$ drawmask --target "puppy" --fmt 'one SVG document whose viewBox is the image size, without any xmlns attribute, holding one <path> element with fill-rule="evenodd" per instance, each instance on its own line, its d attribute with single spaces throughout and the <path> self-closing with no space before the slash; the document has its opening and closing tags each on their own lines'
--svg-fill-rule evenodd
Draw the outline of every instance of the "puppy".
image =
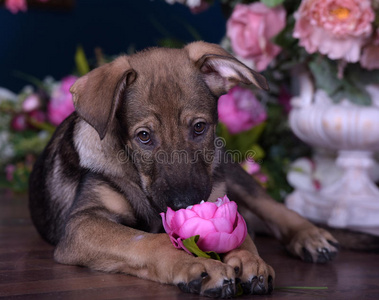
<svg viewBox="0 0 379 300">
<path fill-rule="evenodd" d="M 236 292 L 236 278 L 241 281 L 245 294 L 263 294 L 272 292 L 275 274 L 272 268 L 261 259 L 251 238 L 247 237 L 242 246 L 224 255 L 222 262 L 193 256 L 174 248 L 167 234 L 163 233 L 159 213 L 170 207 L 175 210 L 199 203 L 203 199 L 213 201 L 226 194 L 242 207 L 249 209 L 261 218 L 291 253 L 309 261 L 326 263 L 337 251 L 337 241 L 327 232 L 318 228 L 281 204 L 269 198 L 254 180 L 237 164 L 223 158 L 223 149 L 215 144 L 217 120 L 217 98 L 238 84 L 253 84 L 264 89 L 268 88 L 264 77 L 247 67 L 217 45 L 196 41 L 181 49 L 154 48 L 129 56 L 122 56 L 78 79 L 71 89 L 76 111 L 61 124 L 35 165 L 30 180 L 30 208 L 33 221 L 41 236 L 55 246 L 54 258 L 59 263 L 84 266 L 107 272 L 122 272 L 162 283 L 178 285 L 183 291 L 214 297 L 232 297 Z M 171 159 L 175 153 L 185 154 L 186 159 Z"/>
</svg>

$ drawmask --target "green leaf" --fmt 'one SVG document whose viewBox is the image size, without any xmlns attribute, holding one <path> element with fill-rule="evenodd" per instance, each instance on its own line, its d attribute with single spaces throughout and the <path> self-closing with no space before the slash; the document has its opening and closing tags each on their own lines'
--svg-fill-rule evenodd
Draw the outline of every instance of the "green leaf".
<svg viewBox="0 0 379 300">
<path fill-rule="evenodd" d="M 373 84 L 377 84 L 379 81 L 379 70 L 369 70 L 363 69 L 358 63 L 356 64 L 350 64 L 346 69 L 345 73 L 345 77 L 351 82 L 363 85 Z"/>
<path fill-rule="evenodd" d="M 337 103 L 345 99 L 355 104 L 363 106 L 368 106 L 372 104 L 371 96 L 369 94 L 364 88 L 365 87 L 359 87 L 356 85 L 352 83 L 346 82 L 344 82 L 343 87 L 338 91 L 332 95 L 331 95 L 333 102 Z"/>
<path fill-rule="evenodd" d="M 210 258 L 213 259 L 221 261 L 221 259 L 219 255 L 216 252 L 210 251 L 205 252 L 200 249 L 197 245 L 197 241 L 198 241 L 200 236 L 198 235 L 194 236 L 193 236 L 182 241 L 184 246 L 186 247 L 186 249 L 198 257 Z"/>
<path fill-rule="evenodd" d="M 293 46 L 297 44 L 297 39 L 293 38 L 293 32 L 295 23 L 295 19 L 292 17 L 290 17 L 287 22 L 286 27 L 272 39 L 273 43 L 274 43 L 283 48 L 287 48 L 291 49 Z"/>
<path fill-rule="evenodd" d="M 75 55 L 75 59 L 76 67 L 80 75 L 81 76 L 82 76 L 88 73 L 90 70 L 89 64 L 85 54 L 84 50 L 82 46 L 78 46 Z"/>
<path fill-rule="evenodd" d="M 244 292 L 243 291 L 242 285 L 243 284 L 239 283 L 236 285 L 237 289 L 236 296 L 239 297 L 239 296 L 243 296 Z"/>
<path fill-rule="evenodd" d="M 317 88 L 325 90 L 329 95 L 333 95 L 336 92 L 342 88 L 342 82 L 337 77 L 338 72 L 337 67 L 335 63 L 329 62 L 325 59 L 319 57 L 308 64 L 314 77 Z"/>
<path fill-rule="evenodd" d="M 265 150 L 258 144 L 254 144 L 251 148 L 246 154 L 254 153 L 254 157 L 249 156 L 245 158 L 251 158 L 255 160 L 256 161 L 258 161 L 264 158 L 265 156 Z"/>
<path fill-rule="evenodd" d="M 283 3 L 285 1 L 283 0 L 261 0 L 261 4 L 262 3 L 269 7 L 274 7 Z"/>
</svg>

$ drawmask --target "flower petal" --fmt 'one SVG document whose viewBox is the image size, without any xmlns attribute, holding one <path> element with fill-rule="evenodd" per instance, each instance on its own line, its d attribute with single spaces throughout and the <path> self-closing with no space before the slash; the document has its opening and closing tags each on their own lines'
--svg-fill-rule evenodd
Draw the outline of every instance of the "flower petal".
<svg viewBox="0 0 379 300">
<path fill-rule="evenodd" d="M 201 204 L 197 204 L 192 207 L 192 210 L 196 212 L 197 213 L 199 217 L 206 219 L 211 219 L 214 215 L 215 211 L 216 213 L 217 208 L 216 204 L 211 202 L 205 202 Z"/>
<path fill-rule="evenodd" d="M 231 201 L 229 202 L 225 202 L 219 207 L 214 215 L 214 219 L 215 219 L 219 218 L 228 220 L 233 225 L 236 219 L 237 211 L 237 205 L 235 202 Z"/>
<path fill-rule="evenodd" d="M 172 231 L 170 227 L 167 223 L 166 218 L 166 214 L 164 213 L 160 213 L 160 215 L 162 218 L 162 222 L 164 229 L 166 232 L 166 233 L 170 235 L 170 234 Z"/>
<path fill-rule="evenodd" d="M 237 213 L 237 225 L 232 234 L 237 237 L 238 241 L 238 245 L 235 247 L 239 247 L 242 244 L 246 237 L 247 233 L 247 227 L 246 223 L 244 219 L 241 215 Z"/>
<path fill-rule="evenodd" d="M 184 223 L 185 221 L 194 217 L 197 217 L 197 213 L 189 209 L 181 209 L 173 213 L 171 220 L 171 224 L 170 222 L 171 229 L 177 233 L 180 228 Z"/>
<path fill-rule="evenodd" d="M 220 232 L 214 232 L 209 234 L 203 238 L 200 237 L 200 238 L 197 244 L 198 244 L 199 248 L 204 251 L 213 251 L 219 253 L 225 253 L 230 251 L 234 249 L 239 246 L 239 241 L 237 236 L 232 234 Z"/>
<path fill-rule="evenodd" d="M 212 221 L 212 222 L 218 232 L 222 232 L 229 233 L 233 232 L 233 222 L 230 222 L 230 220 L 226 218 L 214 218 L 210 220 Z"/>
<path fill-rule="evenodd" d="M 213 251 L 219 253 L 225 253 L 237 248 L 242 244 L 246 237 L 247 233 L 247 229 L 246 224 L 242 216 L 238 214 L 237 217 L 237 225 L 235 229 L 232 233 L 218 232 L 212 232 L 205 236 L 201 236 L 197 244 L 201 250 L 206 251 Z"/>
<path fill-rule="evenodd" d="M 206 220 L 199 217 L 194 217 L 185 221 L 180 228 L 178 232 L 179 236 L 183 239 L 185 239 L 195 235 L 200 235 L 200 237 L 204 237 L 208 234 L 212 232 L 216 232 L 215 226 L 213 224 L 210 220 Z"/>
<path fill-rule="evenodd" d="M 169 227 L 171 228 L 171 224 L 173 216 L 175 215 L 175 211 L 173 210 L 169 207 L 168 208 L 166 214 L 166 221 Z"/>
</svg>

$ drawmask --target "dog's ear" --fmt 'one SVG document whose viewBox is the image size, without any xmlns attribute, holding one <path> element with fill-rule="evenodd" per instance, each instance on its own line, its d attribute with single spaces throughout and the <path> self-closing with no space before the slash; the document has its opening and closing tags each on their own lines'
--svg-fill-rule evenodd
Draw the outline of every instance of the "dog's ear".
<svg viewBox="0 0 379 300">
<path fill-rule="evenodd" d="M 249 84 L 253 84 L 262 89 L 268 90 L 268 85 L 266 79 L 259 73 L 249 68 L 223 49 L 219 45 L 202 42 L 195 42 L 186 46 L 185 48 L 188 52 L 190 58 L 204 75 L 205 81 L 210 89 L 215 95 L 220 96 L 228 92 L 233 87 L 240 83 Z"/>
<path fill-rule="evenodd" d="M 97 131 L 101 140 L 105 137 L 107 130 L 115 115 L 115 112 L 126 89 L 136 78 L 136 73 L 130 66 L 127 56 L 121 56 L 112 62 L 99 67 L 93 70 L 76 81 L 70 90 L 73 96 L 74 105 L 79 115 Z"/>
</svg>

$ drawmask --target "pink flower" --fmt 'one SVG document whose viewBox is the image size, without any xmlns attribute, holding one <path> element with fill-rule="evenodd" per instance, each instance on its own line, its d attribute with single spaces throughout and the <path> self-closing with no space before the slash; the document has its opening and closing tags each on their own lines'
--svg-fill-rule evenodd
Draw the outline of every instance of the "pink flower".
<svg viewBox="0 0 379 300">
<path fill-rule="evenodd" d="M 377 30 L 374 37 L 371 42 L 367 46 L 363 48 L 362 55 L 360 61 L 361 66 L 364 68 L 369 69 L 367 70 L 379 69 L 379 29 L 377 29 Z"/>
<path fill-rule="evenodd" d="M 259 164 L 257 163 L 252 159 L 246 159 L 241 165 L 242 167 L 248 174 L 253 176 L 259 183 L 264 184 L 268 182 L 268 176 L 261 172 L 261 168 Z"/>
<path fill-rule="evenodd" d="M 237 206 L 235 202 L 231 201 L 225 196 L 222 198 L 218 198 L 217 202 L 204 202 L 185 209 L 174 211 L 169 207 L 166 214 L 161 212 L 162 221 L 165 230 L 169 235 L 171 240 L 176 248 L 182 248 L 187 251 L 183 245 L 182 240 L 189 238 L 196 235 L 200 236 L 197 244 L 200 249 L 204 251 L 213 251 L 219 253 L 226 253 L 240 246 L 246 237 L 247 231 L 246 223 L 241 215 L 237 211 Z"/>
<path fill-rule="evenodd" d="M 63 78 L 61 84 L 56 87 L 52 92 L 52 96 L 48 105 L 48 117 L 51 123 L 55 125 L 58 125 L 67 117 L 74 111 L 74 107 L 73 103 L 72 96 L 69 90 L 72 85 L 73 85 L 77 78 L 76 76 L 68 76 Z"/>
<path fill-rule="evenodd" d="M 15 14 L 20 11 L 26 12 L 27 10 L 27 5 L 26 0 L 5 0 L 5 4 L 6 8 L 12 12 L 14 14 Z"/>
<path fill-rule="evenodd" d="M 12 164 L 8 164 L 5 169 L 6 177 L 6 178 L 9 182 L 13 181 L 14 175 L 13 177 L 15 170 L 16 172 L 16 166 Z"/>
<path fill-rule="evenodd" d="M 298 10 L 295 14 L 296 22 L 293 36 L 299 39 L 300 45 L 304 47 L 309 54 L 318 51 L 322 54 L 326 55 L 331 59 L 343 59 L 349 62 L 357 62 L 360 57 L 361 48 L 372 32 L 372 23 L 375 17 L 370 0 L 303 0 Z"/>
<path fill-rule="evenodd" d="M 266 120 L 267 116 L 265 109 L 256 98 L 252 91 L 237 86 L 230 90 L 227 94 L 220 97 L 218 101 L 218 113 L 220 122 L 225 124 L 230 133 L 234 134 L 248 130 Z"/>
<path fill-rule="evenodd" d="M 41 102 L 37 94 L 31 94 L 24 100 L 22 104 L 22 108 L 24 112 L 29 112 L 33 111 L 37 109 L 41 106 Z"/>
<path fill-rule="evenodd" d="M 286 23 L 286 11 L 281 5 L 274 8 L 269 8 L 260 2 L 256 2 L 249 5 L 237 4 L 231 16 L 227 22 L 227 35 L 230 39 L 233 50 L 236 54 L 246 59 L 250 59 L 254 62 L 255 68 L 259 71 L 265 70 L 270 62 L 280 53 L 281 48 L 271 42 L 272 38 L 282 31 Z"/>
<path fill-rule="evenodd" d="M 11 128 L 16 131 L 22 131 L 28 128 L 28 124 L 27 122 L 26 115 L 22 114 L 16 114 L 18 115 L 14 116 L 11 122 Z"/>
<path fill-rule="evenodd" d="M 244 170 L 250 175 L 256 174 L 256 173 L 260 172 L 260 165 L 253 160 L 251 159 L 246 159 L 241 165 Z"/>
</svg>

